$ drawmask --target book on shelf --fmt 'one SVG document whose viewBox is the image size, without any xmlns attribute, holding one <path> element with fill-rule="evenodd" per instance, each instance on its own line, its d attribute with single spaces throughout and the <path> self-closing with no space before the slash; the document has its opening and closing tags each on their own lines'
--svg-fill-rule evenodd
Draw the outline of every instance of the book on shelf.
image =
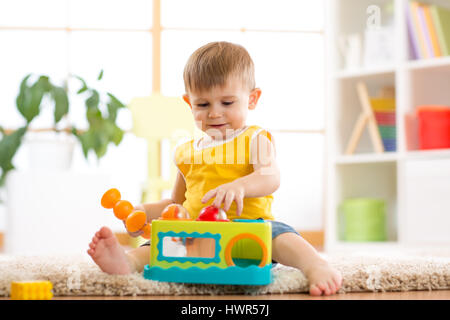
<svg viewBox="0 0 450 320">
<path fill-rule="evenodd" d="M 419 23 L 419 32 L 421 33 L 424 40 L 424 49 L 426 53 L 426 57 L 429 58 L 435 57 L 435 53 L 434 53 L 431 41 L 430 32 L 426 23 L 425 18 L 424 9 L 425 5 L 418 3 L 418 4 L 415 8 Z"/>
<path fill-rule="evenodd" d="M 450 55 L 450 9 L 445 8 L 440 6 L 423 3 L 416 1 L 411 1 L 407 6 L 406 14 L 409 39 L 412 50 L 412 57 L 415 59 L 429 58 Z"/>
<path fill-rule="evenodd" d="M 446 9 L 435 5 L 430 5 L 430 11 L 433 18 L 433 22 L 436 29 L 437 37 L 438 35 L 438 40 L 443 56 L 450 55 L 450 9 Z"/>
<path fill-rule="evenodd" d="M 420 46 L 419 41 L 418 35 L 416 34 L 415 21 L 413 18 L 412 10 L 411 5 L 407 5 L 406 12 L 406 17 L 409 40 L 409 43 L 412 50 L 411 49 L 412 57 L 413 59 L 417 59 L 421 58 Z"/>
<path fill-rule="evenodd" d="M 409 3 L 408 9 L 407 14 L 408 12 L 408 19 L 410 20 L 410 24 L 411 28 L 409 30 L 411 37 L 416 45 L 417 49 L 416 53 L 414 58 L 418 58 L 422 59 L 424 58 L 428 58 L 429 53 L 426 49 L 426 45 L 425 41 L 424 34 L 421 29 L 419 17 L 418 12 L 419 3 L 414 1 Z"/>
<path fill-rule="evenodd" d="M 427 31 L 428 29 L 432 50 L 433 52 L 435 57 L 439 57 L 442 56 L 441 49 L 439 43 L 438 37 L 435 26 L 434 25 L 432 16 L 430 6 L 423 6 L 423 12 L 425 20 Z"/>
</svg>

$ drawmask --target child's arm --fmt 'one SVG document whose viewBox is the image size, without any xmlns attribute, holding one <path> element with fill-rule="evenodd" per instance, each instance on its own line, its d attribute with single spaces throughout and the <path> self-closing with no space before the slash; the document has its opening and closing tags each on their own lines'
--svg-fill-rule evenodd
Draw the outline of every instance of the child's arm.
<svg viewBox="0 0 450 320">
<path fill-rule="evenodd" d="M 141 204 L 134 207 L 135 210 L 141 210 L 145 212 L 147 217 L 147 221 L 149 222 L 160 217 L 162 212 L 164 208 L 170 204 L 176 203 L 177 204 L 182 204 L 185 200 L 185 196 L 186 188 L 185 181 L 181 173 L 178 171 L 174 187 L 171 198 L 161 200 L 156 202 Z M 137 231 L 139 232 L 130 233 L 131 236 L 136 237 L 142 234 L 142 231 Z"/>
<path fill-rule="evenodd" d="M 180 172 L 178 172 L 175 183 L 171 198 L 161 200 L 156 202 L 143 204 L 140 205 L 140 210 L 144 210 L 147 216 L 147 221 L 151 221 L 160 217 L 163 210 L 167 205 L 175 203 L 181 204 L 185 201 L 185 197 L 186 187 L 184 179 Z"/>
<path fill-rule="evenodd" d="M 232 202 L 235 201 L 237 208 L 237 215 L 240 215 L 243 209 L 243 200 L 246 196 L 247 198 L 256 197 L 260 197 L 268 195 L 276 191 L 280 184 L 280 174 L 278 166 L 275 159 L 275 149 L 274 145 L 269 139 L 262 135 L 258 135 L 255 142 L 252 145 L 251 152 L 254 172 L 246 176 L 237 179 L 229 183 L 220 186 L 207 192 L 201 202 L 206 203 L 210 198 L 216 197 L 213 206 L 220 207 L 223 201 L 225 211 L 229 210 Z"/>
</svg>

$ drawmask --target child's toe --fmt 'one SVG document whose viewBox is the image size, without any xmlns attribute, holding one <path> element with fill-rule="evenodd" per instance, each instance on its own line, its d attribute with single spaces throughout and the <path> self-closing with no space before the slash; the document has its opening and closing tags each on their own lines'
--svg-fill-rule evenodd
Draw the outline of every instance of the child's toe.
<svg viewBox="0 0 450 320">
<path fill-rule="evenodd" d="M 310 295 L 315 296 L 320 296 L 322 294 L 322 290 L 314 284 L 310 286 Z"/>
<path fill-rule="evenodd" d="M 337 291 L 336 286 L 333 280 L 331 280 L 328 282 L 328 286 L 331 292 L 331 294 L 333 294 Z"/>
<path fill-rule="evenodd" d="M 113 236 L 113 234 L 111 230 L 107 227 L 102 227 L 99 232 L 101 237 L 104 238 L 108 238 L 112 236 Z"/>
</svg>

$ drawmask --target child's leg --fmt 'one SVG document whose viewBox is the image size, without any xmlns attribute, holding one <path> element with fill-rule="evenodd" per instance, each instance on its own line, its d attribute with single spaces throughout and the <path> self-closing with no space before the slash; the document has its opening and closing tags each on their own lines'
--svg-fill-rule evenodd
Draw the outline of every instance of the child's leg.
<svg viewBox="0 0 450 320">
<path fill-rule="evenodd" d="M 273 239 L 272 244 L 272 259 L 284 265 L 294 267 L 302 271 L 309 280 L 310 290 L 310 295 L 321 295 L 322 293 L 326 295 L 334 294 L 341 287 L 342 278 L 341 274 L 327 263 L 307 241 L 297 234 L 290 232 L 280 234 Z"/>
<path fill-rule="evenodd" d="M 106 227 L 102 227 L 94 236 L 91 243 L 89 245 L 90 248 L 87 252 L 102 271 L 111 274 L 127 274 L 135 272 L 141 272 L 146 264 L 148 264 L 150 253 L 150 249 L 148 246 L 144 246 L 125 252 L 124 248 L 120 245 L 118 241 L 110 229 Z"/>
</svg>

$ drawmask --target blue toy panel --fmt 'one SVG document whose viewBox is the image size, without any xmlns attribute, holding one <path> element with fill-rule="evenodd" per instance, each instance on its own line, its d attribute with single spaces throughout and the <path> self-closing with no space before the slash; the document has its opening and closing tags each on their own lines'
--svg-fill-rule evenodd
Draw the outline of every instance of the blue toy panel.
<svg viewBox="0 0 450 320">
<path fill-rule="evenodd" d="M 252 265 L 245 267 L 234 266 L 223 269 L 223 268 L 214 267 L 205 268 L 191 267 L 187 269 L 182 269 L 176 266 L 165 269 L 155 266 L 151 267 L 148 265 L 145 266 L 143 275 L 145 279 L 169 282 L 186 283 L 220 284 L 241 285 L 267 285 L 272 282 L 271 263 L 263 267 L 259 267 L 256 265 Z"/>
</svg>

